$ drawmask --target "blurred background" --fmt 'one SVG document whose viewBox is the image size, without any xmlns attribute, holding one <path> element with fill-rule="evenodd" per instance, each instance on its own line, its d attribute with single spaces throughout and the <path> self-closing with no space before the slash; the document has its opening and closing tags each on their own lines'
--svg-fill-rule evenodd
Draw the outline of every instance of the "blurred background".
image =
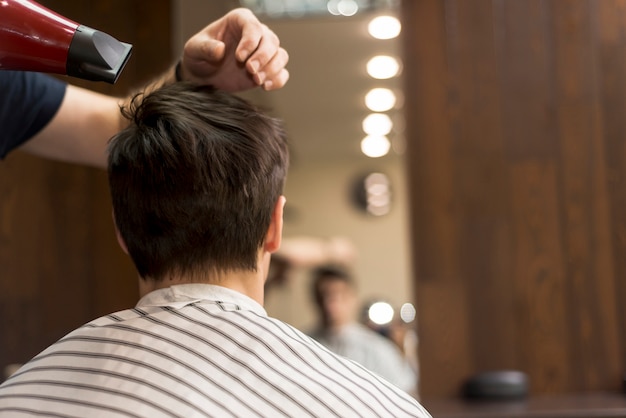
<svg viewBox="0 0 626 418">
<path fill-rule="evenodd" d="M 626 118 L 626 3 L 622 0 L 408 0 L 400 2 L 361 2 L 361 11 L 336 15 L 315 11 L 310 0 L 311 10 L 286 12 L 296 1 L 246 2 L 249 7 L 283 4 L 283 10 L 261 15 L 290 52 L 291 81 L 283 90 L 247 96 L 284 118 L 292 141 L 293 161 L 287 184 L 286 238 L 349 242 L 354 251 L 351 262 L 363 301 L 378 297 L 396 307 L 408 301 L 417 308 L 417 320 L 411 324 L 419 338 L 420 389 L 423 400 L 458 398 L 467 378 L 486 370 L 519 369 L 529 376 L 531 396 L 564 396 L 621 391 L 626 357 L 626 214 Z M 25 361 L 64 333 L 96 316 L 135 304 L 136 284 L 131 263 L 116 246 L 105 174 L 96 170 L 49 162 L 15 152 L 0 165 L 0 360 L 5 364 Z M 233 1 L 105 0 L 47 0 L 40 3 L 86 25 L 103 28 L 119 39 L 135 45 L 133 57 L 115 87 L 71 81 L 107 93 L 124 94 L 175 62 L 184 39 L 237 4 Z M 301 328 L 313 323 L 306 266 L 298 265 L 268 293 L 267 311 Z M 370 113 L 365 98 L 371 88 L 387 88 L 396 94 L 396 102 L 386 110 L 374 110 L 392 120 L 386 154 L 373 158 L 363 154 L 364 118 Z M 397 16 L 403 24 L 399 38 L 377 40 L 368 33 L 369 21 L 381 14 Z M 366 70 L 369 60 L 380 54 L 399 58 L 400 74 L 388 79 L 373 79 Z M 375 186 L 369 212 L 363 180 L 374 172 Z"/>
</svg>

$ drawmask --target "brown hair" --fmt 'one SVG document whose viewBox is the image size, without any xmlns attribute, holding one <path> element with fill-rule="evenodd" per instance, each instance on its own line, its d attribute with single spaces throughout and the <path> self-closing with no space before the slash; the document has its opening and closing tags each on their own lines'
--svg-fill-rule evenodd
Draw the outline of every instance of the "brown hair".
<svg viewBox="0 0 626 418">
<path fill-rule="evenodd" d="M 340 266 L 332 265 L 322 265 L 314 269 L 311 273 L 311 293 L 315 302 L 318 306 L 322 306 L 323 300 L 321 290 L 323 284 L 327 282 L 334 281 L 344 282 L 351 288 L 356 289 L 356 283 L 348 271 Z"/>
<path fill-rule="evenodd" d="M 236 96 L 207 87 L 194 86 L 187 83 L 177 83 L 159 89 L 146 96 L 137 95 L 128 109 L 123 109 L 123 113 L 131 122 L 129 126 L 113 138 L 109 145 L 109 181 L 116 224 L 141 277 L 161 280 L 169 274 L 196 275 L 209 271 L 217 273 L 243 269 L 256 270 L 258 250 L 263 244 L 274 206 L 282 192 L 288 164 L 288 152 L 285 133 L 279 121 L 264 114 L 248 102 Z"/>
</svg>

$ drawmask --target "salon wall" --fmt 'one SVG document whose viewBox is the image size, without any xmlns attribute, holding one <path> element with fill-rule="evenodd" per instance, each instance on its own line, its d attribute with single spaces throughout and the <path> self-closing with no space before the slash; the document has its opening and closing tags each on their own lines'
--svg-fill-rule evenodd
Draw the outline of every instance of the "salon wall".
<svg viewBox="0 0 626 418">
<path fill-rule="evenodd" d="M 626 121 L 626 8 L 622 0 L 590 1 L 418 0 L 403 2 L 407 129 L 413 254 L 420 335 L 421 386 L 423 398 L 457 396 L 465 379 L 476 372 L 497 369 L 520 369 L 529 375 L 532 395 L 620 390 L 625 369 L 626 267 L 626 158 L 625 145 Z"/>
</svg>

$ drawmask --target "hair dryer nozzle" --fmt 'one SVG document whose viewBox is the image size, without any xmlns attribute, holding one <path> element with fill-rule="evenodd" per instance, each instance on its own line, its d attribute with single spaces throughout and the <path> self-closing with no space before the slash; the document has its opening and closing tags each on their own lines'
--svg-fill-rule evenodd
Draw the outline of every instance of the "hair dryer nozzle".
<svg viewBox="0 0 626 418">
<path fill-rule="evenodd" d="M 79 24 L 31 0 L 0 0 L 0 70 L 34 71 L 68 75 L 98 81 L 116 82 L 130 55 L 133 46 L 120 42 L 108 34 Z"/>
<path fill-rule="evenodd" d="M 66 70 L 67 70 L 67 75 L 95 81 L 105 81 L 111 83 L 115 83 L 131 54 L 132 49 L 132 45 L 121 42 L 105 33 L 80 24 L 76 30 L 68 51 Z"/>
</svg>

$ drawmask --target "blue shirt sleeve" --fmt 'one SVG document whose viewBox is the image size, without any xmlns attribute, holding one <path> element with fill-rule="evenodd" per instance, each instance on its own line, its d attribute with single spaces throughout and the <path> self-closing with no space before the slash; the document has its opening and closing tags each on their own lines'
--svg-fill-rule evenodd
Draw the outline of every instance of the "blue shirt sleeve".
<svg viewBox="0 0 626 418">
<path fill-rule="evenodd" d="M 18 147 L 39 132 L 54 116 L 58 110 L 64 97 L 67 85 L 63 82 L 50 76 L 38 73 L 0 70 L 0 158 L 4 158 L 9 152 Z"/>
</svg>

